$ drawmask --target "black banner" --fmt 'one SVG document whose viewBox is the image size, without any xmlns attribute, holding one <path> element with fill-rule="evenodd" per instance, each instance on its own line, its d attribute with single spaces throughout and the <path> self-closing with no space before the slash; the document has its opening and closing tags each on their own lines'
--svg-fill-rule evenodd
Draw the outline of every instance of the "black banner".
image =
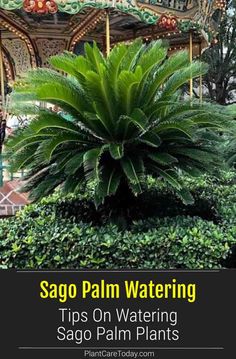
<svg viewBox="0 0 236 359">
<path fill-rule="evenodd" d="M 210 271 L 49 271 L 1 271 L 1 341 L 0 358 L 7 358 L 84 358 L 155 358 L 159 359 L 190 358 L 226 359 L 234 356 L 235 325 L 236 321 L 235 307 L 236 301 L 235 281 L 236 271 L 232 270 Z"/>
</svg>

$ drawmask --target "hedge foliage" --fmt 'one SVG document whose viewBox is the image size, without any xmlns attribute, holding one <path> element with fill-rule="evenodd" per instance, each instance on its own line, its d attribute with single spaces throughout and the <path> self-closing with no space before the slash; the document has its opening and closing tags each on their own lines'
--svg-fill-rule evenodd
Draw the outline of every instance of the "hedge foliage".
<svg viewBox="0 0 236 359">
<path fill-rule="evenodd" d="M 159 218 L 155 217 L 133 223 L 129 230 L 121 231 L 113 224 L 96 227 L 84 222 L 77 223 L 74 217 L 64 218 L 57 215 L 55 210 L 61 202 L 57 197 L 50 198 L 38 204 L 29 205 L 14 218 L 0 221 L 0 268 L 104 268 L 108 269 L 121 268 L 149 269 L 164 268 L 184 268 L 188 269 L 217 268 L 221 267 L 222 260 L 228 256 L 231 248 L 236 242 L 236 185 L 234 177 L 227 175 L 222 182 L 204 177 L 196 182 L 188 179 L 188 186 L 196 198 L 204 198 L 209 200 L 218 217 L 217 222 L 208 221 L 201 218 L 184 215 L 172 217 Z M 62 201 L 65 206 L 65 200 Z"/>
</svg>

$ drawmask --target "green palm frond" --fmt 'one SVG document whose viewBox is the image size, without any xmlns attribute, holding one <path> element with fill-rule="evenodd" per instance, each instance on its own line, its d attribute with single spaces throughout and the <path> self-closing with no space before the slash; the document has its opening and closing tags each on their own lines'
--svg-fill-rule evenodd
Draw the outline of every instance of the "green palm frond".
<svg viewBox="0 0 236 359">
<path fill-rule="evenodd" d="M 175 72 L 185 68 L 189 65 L 189 55 L 187 52 L 183 51 L 184 52 L 179 52 L 172 56 L 167 60 L 159 68 L 152 80 L 149 84 L 148 91 L 147 89 L 146 97 L 148 100 L 146 104 L 150 106 L 151 103 L 155 98 L 157 94 L 160 87 L 161 86 L 163 86 L 170 76 L 174 74 Z"/>
<path fill-rule="evenodd" d="M 112 138 L 112 130 L 114 125 L 115 117 L 116 111 L 115 113 L 116 105 L 115 100 L 112 94 L 112 90 L 107 79 L 105 75 L 100 76 L 93 71 L 88 71 L 86 77 L 86 81 L 87 91 L 91 99 L 91 103 L 95 113 L 97 113 L 100 120 L 103 124 L 107 131 Z"/>
<path fill-rule="evenodd" d="M 143 175 L 144 171 L 144 166 L 143 161 L 140 157 L 136 157 L 126 156 L 127 157 L 121 159 L 121 166 L 134 192 L 134 193 L 138 193 L 142 192 L 141 177 Z"/>
<path fill-rule="evenodd" d="M 100 181 L 97 188 L 97 195 L 101 198 L 101 202 L 106 197 L 116 193 L 120 183 L 121 175 L 120 171 L 115 167 L 108 167 L 108 166 L 102 170 Z"/>
<path fill-rule="evenodd" d="M 160 165 L 167 166 L 178 162 L 178 160 L 177 158 L 173 156 L 168 153 L 162 152 L 150 152 L 148 155 L 149 158 L 155 162 L 159 163 Z"/>
<path fill-rule="evenodd" d="M 159 99 L 163 101 L 168 98 L 173 94 L 184 84 L 188 82 L 190 78 L 194 78 L 198 77 L 202 74 L 206 73 L 208 66 L 203 64 L 199 62 L 194 62 L 185 67 L 175 71 L 167 81 L 166 81 L 164 90 L 163 90 Z"/>
<path fill-rule="evenodd" d="M 109 150 L 112 158 L 116 160 L 121 159 L 124 155 L 124 145 L 123 143 L 119 144 L 114 143 L 109 145 Z"/>
<path fill-rule="evenodd" d="M 98 148 L 93 148 L 89 150 L 84 154 L 83 158 L 83 162 L 85 175 L 88 180 L 88 181 L 93 180 L 94 180 L 98 181 L 100 176 L 100 160 L 103 153 L 105 149 L 105 146 Z"/>
</svg>

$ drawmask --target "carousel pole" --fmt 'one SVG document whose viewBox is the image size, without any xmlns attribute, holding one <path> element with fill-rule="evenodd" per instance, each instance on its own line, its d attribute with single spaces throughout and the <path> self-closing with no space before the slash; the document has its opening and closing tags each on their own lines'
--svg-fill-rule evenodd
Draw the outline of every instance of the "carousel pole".
<svg viewBox="0 0 236 359">
<path fill-rule="evenodd" d="M 189 38 L 189 56 L 190 64 L 192 64 L 193 58 L 193 35 L 191 30 L 190 29 Z M 194 98 L 193 97 L 193 79 L 191 75 L 189 86 L 190 90 L 190 99 Z"/>
<path fill-rule="evenodd" d="M 4 79 L 4 73 L 3 60 L 2 45 L 2 41 L 1 30 L 0 32 L 0 74 L 1 90 L 2 107 L 3 114 L 4 113 L 5 101 L 5 96 Z"/>
<path fill-rule="evenodd" d="M 1 29 L 0 31 L 0 77 L 1 99 L 0 118 L 0 187 L 2 187 L 3 183 L 3 172 L 2 153 L 2 149 L 3 143 L 5 136 L 5 129 L 6 125 L 4 109 L 5 105 L 5 98 L 4 79 L 3 63 L 2 48 L 2 44 Z"/>
<path fill-rule="evenodd" d="M 107 8 L 106 15 L 106 55 L 109 56 L 111 47 L 110 44 L 110 22 L 109 11 Z"/>
</svg>

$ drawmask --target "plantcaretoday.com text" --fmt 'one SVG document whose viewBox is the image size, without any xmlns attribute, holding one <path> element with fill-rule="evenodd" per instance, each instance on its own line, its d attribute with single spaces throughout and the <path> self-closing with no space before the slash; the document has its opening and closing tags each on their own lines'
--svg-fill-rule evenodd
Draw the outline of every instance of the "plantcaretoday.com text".
<svg viewBox="0 0 236 359">
<path fill-rule="evenodd" d="M 124 350 L 119 350 L 121 349 L 113 350 L 107 350 L 103 349 L 105 350 L 85 350 L 84 353 L 84 357 L 91 358 L 132 358 L 136 359 L 137 358 L 154 358 L 154 352 L 152 351 L 144 351 Z"/>
</svg>

